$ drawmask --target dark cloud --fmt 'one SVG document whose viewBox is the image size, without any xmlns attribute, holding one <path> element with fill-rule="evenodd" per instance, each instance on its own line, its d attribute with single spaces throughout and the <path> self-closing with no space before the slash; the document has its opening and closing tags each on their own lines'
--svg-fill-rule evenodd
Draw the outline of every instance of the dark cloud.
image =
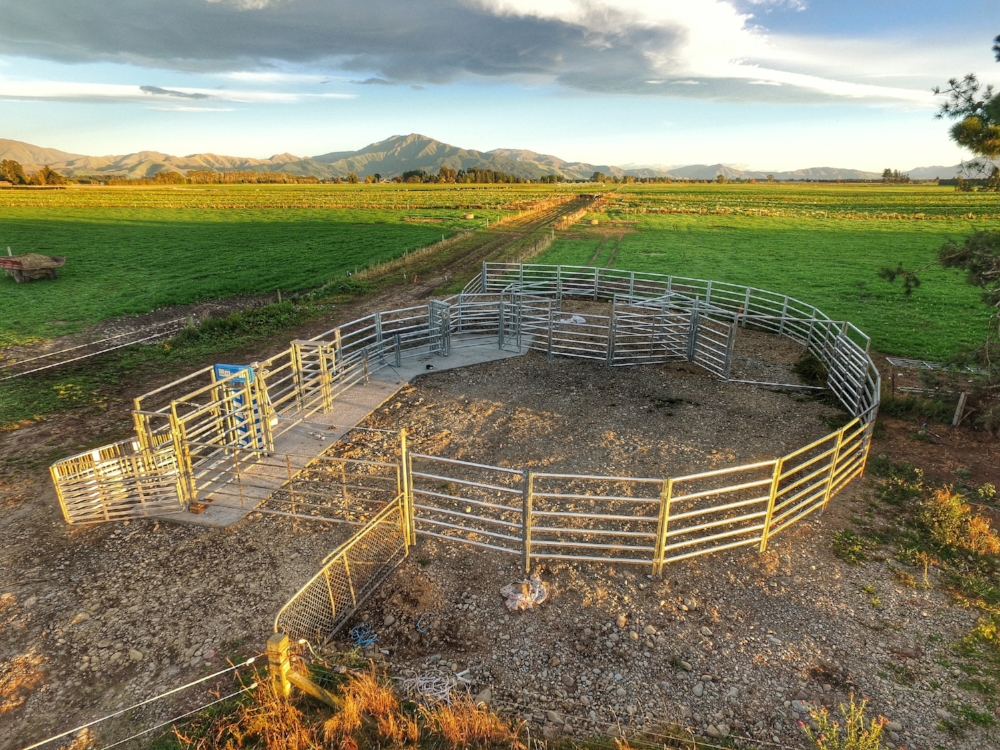
<svg viewBox="0 0 1000 750">
<path fill-rule="evenodd" d="M 109 61 L 203 73 L 280 68 L 287 65 L 303 65 L 329 71 L 351 71 L 371 76 L 350 81 L 356 85 L 443 84 L 467 76 L 541 78 L 590 92 L 768 101 L 824 101 L 834 97 L 792 86 L 759 86 L 742 79 L 691 78 L 679 56 L 687 32 L 680 26 L 636 21 L 611 8 L 590 4 L 591 14 L 582 25 L 557 19 L 499 14 L 464 0 L 168 0 L 0 0 L 0 53 L 69 62 Z"/>
<path fill-rule="evenodd" d="M 144 85 L 139 88 L 145 93 L 156 95 L 188 99 L 205 99 L 212 98 L 208 95 L 203 93 L 188 93 L 170 89 L 166 89 L 155 86 Z"/>
<path fill-rule="evenodd" d="M 610 89 L 621 80 L 640 81 L 653 75 L 644 51 L 654 45 L 661 56 L 682 42 L 682 29 L 610 23 L 613 33 L 604 33 L 559 20 L 502 15 L 456 0 L 284 0 L 275 3 L 264 0 L 33 0 L 0 0 L 0 53 L 70 62 L 113 61 L 199 72 L 271 67 L 284 62 L 379 74 L 363 83 L 377 85 L 378 80 L 405 83 L 444 83 L 463 76 L 548 76 L 582 88 Z"/>
</svg>

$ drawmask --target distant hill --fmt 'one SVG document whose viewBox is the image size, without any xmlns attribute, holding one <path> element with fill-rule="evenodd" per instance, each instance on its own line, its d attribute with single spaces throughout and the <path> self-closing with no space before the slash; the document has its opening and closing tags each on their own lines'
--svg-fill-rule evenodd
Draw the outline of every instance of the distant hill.
<svg viewBox="0 0 1000 750">
<path fill-rule="evenodd" d="M 132 178 L 149 178 L 166 169 L 184 174 L 192 170 L 280 172 L 323 178 L 345 177 L 352 171 L 362 178 L 377 174 L 388 179 L 407 171 L 420 169 L 434 174 L 443 166 L 456 170 L 473 168 L 501 171 L 534 181 L 547 175 L 560 175 L 569 180 L 586 180 L 596 172 L 619 177 L 626 175 L 642 178 L 667 177 L 675 179 L 714 180 L 720 174 L 729 179 L 766 179 L 770 173 L 777 180 L 879 180 L 880 173 L 849 169 L 821 167 L 790 171 L 750 171 L 722 164 L 681 166 L 629 165 L 627 169 L 615 166 L 566 161 L 558 157 L 521 149 L 500 148 L 485 152 L 453 146 L 419 134 L 411 134 L 373 143 L 357 151 L 332 152 L 311 157 L 302 157 L 287 153 L 275 155 L 268 159 L 228 156 L 206 153 L 176 156 L 150 151 L 114 156 L 85 156 L 37 146 L 19 141 L 0 139 L 0 159 L 18 160 L 29 174 L 46 165 L 67 176 L 114 176 Z M 908 171 L 912 179 L 953 178 L 959 166 L 949 167 L 923 167 Z"/>
</svg>

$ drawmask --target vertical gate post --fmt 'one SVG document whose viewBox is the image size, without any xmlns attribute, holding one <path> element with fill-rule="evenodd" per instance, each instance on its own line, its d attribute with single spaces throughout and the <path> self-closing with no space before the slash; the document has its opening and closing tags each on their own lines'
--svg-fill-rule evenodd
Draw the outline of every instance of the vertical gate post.
<svg viewBox="0 0 1000 750">
<path fill-rule="evenodd" d="M 407 440 L 407 430 L 403 427 L 400 431 L 400 448 L 401 452 L 400 473 L 401 491 L 405 521 L 407 543 L 410 547 L 415 544 L 415 525 L 414 512 L 411 488 L 412 479 L 411 474 L 412 468 L 410 463 Z"/>
<path fill-rule="evenodd" d="M 729 327 L 729 331 L 726 354 L 724 376 L 724 380 L 728 381 L 730 377 L 734 351 L 737 329 L 737 320 L 735 316 L 733 321 Z"/>
<path fill-rule="evenodd" d="M 661 489 L 660 504 L 656 544 L 654 554 L 653 575 L 662 576 L 667 540 L 667 532 L 669 519 L 670 505 L 672 499 L 673 479 L 665 480 Z"/>
<path fill-rule="evenodd" d="M 502 293 L 499 302 L 499 306 L 498 310 L 499 314 L 498 335 L 498 348 L 502 350 L 504 345 L 505 321 L 505 305 Z"/>
<path fill-rule="evenodd" d="M 482 289 L 484 293 L 488 293 L 488 280 L 487 265 L 486 261 L 483 261 L 481 271 L 481 282 Z"/>
<path fill-rule="evenodd" d="M 374 317 L 375 327 L 376 341 L 379 351 L 380 357 L 382 352 L 383 335 L 382 328 L 382 312 L 376 312 Z"/>
<path fill-rule="evenodd" d="M 751 288 L 747 286 L 745 294 L 745 298 L 742 313 L 742 326 L 745 328 L 747 321 L 750 306 L 751 296 Z"/>
<path fill-rule="evenodd" d="M 553 354 L 553 318 L 552 301 L 551 298 L 548 302 L 548 329 L 547 352 L 547 360 L 551 363 Z"/>
<path fill-rule="evenodd" d="M 334 373 L 335 375 L 342 359 L 342 347 L 341 330 L 339 327 L 334 330 Z"/>
<path fill-rule="evenodd" d="M 288 676 L 290 671 L 289 650 L 289 637 L 283 633 L 275 633 L 267 639 L 266 650 L 268 661 L 268 669 L 276 694 L 282 698 L 289 698 L 291 691 L 291 684 Z"/>
<path fill-rule="evenodd" d="M 781 314 L 781 318 L 779 328 L 779 335 L 783 335 L 784 333 L 787 314 L 789 302 L 789 297 L 785 295 Z"/>
<path fill-rule="evenodd" d="M 762 554 L 766 549 L 768 540 L 770 533 L 770 526 L 777 495 L 781 474 L 783 467 L 784 459 L 783 457 L 776 460 L 771 485 L 759 550 Z"/>
<path fill-rule="evenodd" d="M 400 334 L 395 334 L 394 339 L 395 364 L 396 368 L 401 367 L 401 339 Z"/>
<path fill-rule="evenodd" d="M 837 439 L 835 448 L 831 458 L 830 472 L 825 490 L 821 513 L 824 512 L 827 505 L 831 497 L 832 488 L 835 474 L 843 442 L 844 435 L 847 428 L 847 425 L 838 431 Z"/>
<path fill-rule="evenodd" d="M 698 300 L 695 298 L 691 313 L 690 333 L 689 336 L 687 356 L 688 361 L 694 361 L 696 353 L 696 347 L 699 323 L 699 317 Z"/>
<path fill-rule="evenodd" d="M 523 475 L 522 500 L 523 498 L 522 523 L 523 565 L 526 574 L 530 572 L 531 564 L 531 537 L 533 494 L 533 475 L 530 471 L 524 470 Z"/>
<path fill-rule="evenodd" d="M 170 423 L 171 437 L 176 458 L 179 477 L 180 500 L 185 510 L 196 499 L 193 487 L 194 483 L 189 452 L 183 426 L 177 415 L 177 402 L 172 400 L 171 405 Z"/>
<path fill-rule="evenodd" d="M 611 314 L 609 318 L 608 331 L 608 341 L 606 357 L 606 366 L 612 366 L 614 361 L 615 351 L 615 337 L 616 323 L 617 323 L 614 306 L 613 306 Z"/>
</svg>

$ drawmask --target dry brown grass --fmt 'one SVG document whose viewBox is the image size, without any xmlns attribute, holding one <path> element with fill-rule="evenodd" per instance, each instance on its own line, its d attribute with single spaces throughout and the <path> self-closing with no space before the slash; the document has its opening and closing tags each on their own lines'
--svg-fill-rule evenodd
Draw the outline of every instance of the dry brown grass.
<svg viewBox="0 0 1000 750">
<path fill-rule="evenodd" d="M 343 701 L 342 708 L 334 712 L 307 698 L 287 700 L 278 697 L 269 681 L 264 676 L 251 698 L 207 721 L 193 724 L 183 731 L 175 730 L 177 745 L 188 750 L 234 750 L 251 746 L 263 750 L 307 750 L 313 748 L 327 748 L 341 750 L 372 750 L 384 748 L 432 748 L 436 750 L 466 748 L 485 750 L 527 750 L 520 737 L 524 725 L 506 721 L 465 697 L 450 705 L 422 708 L 400 699 L 388 677 L 372 668 L 350 675 L 345 684 L 336 690 Z"/>
<path fill-rule="evenodd" d="M 523 727 L 521 723 L 513 724 L 501 718 L 484 707 L 474 703 L 470 698 L 466 697 L 449 705 L 441 705 L 431 710 L 423 709 L 426 730 L 432 735 L 438 735 L 448 747 L 455 748 L 475 747 L 482 748 L 511 748 L 511 750 L 522 750 L 526 747 L 519 739 Z"/>
<path fill-rule="evenodd" d="M 23 704 L 29 694 L 42 682 L 44 675 L 41 669 L 42 656 L 32 652 L 14 657 L 6 662 L 0 663 L 0 715 Z"/>
</svg>

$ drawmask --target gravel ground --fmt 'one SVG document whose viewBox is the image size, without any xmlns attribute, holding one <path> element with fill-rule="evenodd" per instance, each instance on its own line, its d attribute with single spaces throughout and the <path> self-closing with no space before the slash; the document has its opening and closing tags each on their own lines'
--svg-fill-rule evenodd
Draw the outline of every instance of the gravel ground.
<svg viewBox="0 0 1000 750">
<path fill-rule="evenodd" d="M 882 562 L 851 568 L 830 553 L 830 537 L 872 502 L 865 482 L 833 501 L 825 515 L 777 537 L 763 556 L 750 549 L 670 565 L 661 581 L 640 567 L 552 563 L 537 569 L 551 588 L 551 599 L 532 612 L 507 613 L 499 587 L 520 580 L 519 558 L 424 539 L 360 614 L 373 622 L 394 671 L 469 670 L 470 689 L 499 708 L 528 716 L 548 734 L 656 727 L 677 720 L 708 736 L 752 737 L 755 745 L 801 747 L 802 700 L 835 704 L 853 690 L 894 722 L 892 743 L 909 748 L 977 748 L 995 746 L 988 729 L 969 727 L 961 735 L 940 730 L 941 713 L 981 704 L 975 694 L 961 688 L 951 645 L 973 625 L 975 613 L 952 605 L 940 588 L 907 588 L 896 581 Z M 166 522 L 138 521 L 78 529 L 64 526 L 50 484 L 36 479 L 4 478 L 0 608 L 0 749 L 14 748 L 213 671 L 226 661 L 260 653 L 278 609 L 354 528 L 255 516 L 230 530 L 212 530 Z M 367 427 L 410 429 L 414 450 L 494 464 L 660 477 L 773 457 L 829 432 L 829 421 L 844 416 L 836 408 L 794 393 L 718 383 L 690 365 L 615 368 L 531 356 L 422 378 L 370 417 Z M 767 379 L 793 378 L 788 368 L 802 350 L 774 337 L 740 331 L 737 372 Z M 337 447 L 341 455 L 371 456 L 395 450 L 394 437 L 360 432 L 356 443 Z M 415 623 L 422 612 L 436 612 L 427 634 L 416 633 Z M 59 430 L 52 430 L 48 451 L 59 450 Z"/>
</svg>

